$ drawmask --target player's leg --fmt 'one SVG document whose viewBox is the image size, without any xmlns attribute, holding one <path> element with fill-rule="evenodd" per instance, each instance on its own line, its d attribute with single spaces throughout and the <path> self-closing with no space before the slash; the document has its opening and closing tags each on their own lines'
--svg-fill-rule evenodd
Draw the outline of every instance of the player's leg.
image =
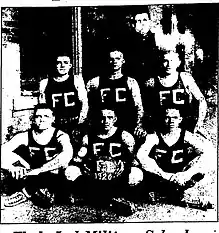
<svg viewBox="0 0 219 233">
<path fill-rule="evenodd" d="M 216 205 L 216 199 L 217 187 L 216 183 L 217 183 L 216 179 L 217 175 L 217 160 L 216 149 L 212 148 L 210 144 L 206 143 L 207 149 L 203 155 L 192 160 L 188 165 L 188 167 L 189 167 L 187 171 L 195 166 L 195 167 L 197 171 L 192 177 L 189 181 L 187 187 L 188 187 L 184 192 L 184 201 L 190 203 L 191 205 L 193 204 L 202 207 L 207 207 L 208 203 L 210 203 L 209 206 L 210 208 L 210 205 Z"/>
</svg>

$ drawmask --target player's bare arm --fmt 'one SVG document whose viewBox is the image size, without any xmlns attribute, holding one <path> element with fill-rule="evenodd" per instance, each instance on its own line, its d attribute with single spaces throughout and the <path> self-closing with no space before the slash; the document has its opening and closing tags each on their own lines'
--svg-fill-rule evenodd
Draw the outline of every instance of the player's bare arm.
<svg viewBox="0 0 219 233">
<path fill-rule="evenodd" d="M 42 167 L 34 169 L 27 174 L 30 175 L 38 175 L 38 174 L 46 172 L 55 170 L 61 168 L 66 168 L 68 165 L 73 156 L 73 150 L 70 141 L 69 136 L 65 133 L 61 131 L 59 131 L 57 135 L 57 139 L 60 144 L 62 147 L 62 151 L 58 154 L 51 160 L 43 165 Z"/>
<path fill-rule="evenodd" d="M 28 137 L 27 132 L 26 132 L 15 135 L 10 141 L 2 145 L 1 164 L 1 168 L 8 170 L 12 175 L 15 179 L 19 179 L 25 176 L 30 168 L 30 165 L 22 158 L 17 154 L 13 151 L 19 147 L 19 146 L 24 145 L 26 146 L 28 142 Z M 19 162 L 20 162 L 22 166 L 15 166 L 12 164 Z"/>
<path fill-rule="evenodd" d="M 44 79 L 40 81 L 39 86 L 39 103 L 46 103 L 45 90 L 48 83 L 48 78 L 46 79 Z"/>
<path fill-rule="evenodd" d="M 137 157 L 141 164 L 144 170 L 152 173 L 162 177 L 164 179 L 169 180 L 173 174 L 171 173 L 164 172 L 157 164 L 155 160 L 149 157 L 149 155 L 153 147 L 159 143 L 159 139 L 156 134 L 148 134 L 144 143 L 140 148 L 137 153 Z"/>
<path fill-rule="evenodd" d="M 210 142 L 206 140 L 203 137 L 202 139 L 194 134 L 188 131 L 185 132 L 184 142 L 190 145 L 191 148 L 195 150 L 195 152 L 197 155 L 188 165 L 184 171 L 176 173 L 171 177 L 171 181 L 175 182 L 181 185 L 185 185 L 185 183 L 191 179 L 195 174 L 199 173 L 203 175 L 211 169 L 213 168 L 209 167 L 212 165 L 211 160 L 211 156 L 213 156 L 214 152 L 213 148 Z"/>
<path fill-rule="evenodd" d="M 135 134 L 140 135 L 142 132 L 142 120 L 144 112 L 142 102 L 140 91 L 139 85 L 138 85 L 137 81 L 132 78 L 128 77 L 127 84 L 128 82 L 128 86 L 130 89 L 131 90 L 134 103 L 135 106 L 137 110 L 137 122 L 136 127 Z"/>
<path fill-rule="evenodd" d="M 84 82 L 83 77 L 80 75 L 76 75 L 74 76 L 75 86 L 76 87 L 78 94 L 78 98 L 82 105 L 82 107 L 80 113 L 79 120 L 79 124 L 83 123 L 87 117 L 88 109 L 88 102 L 87 93 Z"/>
<path fill-rule="evenodd" d="M 125 144 L 127 147 L 130 153 L 133 153 L 134 149 L 135 141 L 132 135 L 126 131 L 123 131 L 122 134 L 122 139 Z"/>
<path fill-rule="evenodd" d="M 195 131 L 196 132 L 203 124 L 203 122 L 205 118 L 207 110 L 207 104 L 205 98 L 201 92 L 195 81 L 192 76 L 188 73 L 182 73 L 182 80 L 185 86 L 185 87 L 188 91 L 188 92 L 192 93 L 192 94 L 199 103 L 199 111 L 198 120 L 196 124 Z"/>
</svg>

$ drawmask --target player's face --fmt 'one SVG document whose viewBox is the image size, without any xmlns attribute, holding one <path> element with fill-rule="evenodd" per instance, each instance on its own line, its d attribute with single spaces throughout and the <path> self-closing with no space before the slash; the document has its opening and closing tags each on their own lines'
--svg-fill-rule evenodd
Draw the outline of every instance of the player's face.
<svg viewBox="0 0 219 233">
<path fill-rule="evenodd" d="M 165 70 L 166 73 L 169 74 L 170 74 L 176 71 L 176 70 L 179 66 L 180 65 L 180 61 L 178 56 L 179 55 L 174 52 L 170 52 L 164 55 L 163 63 L 163 66 Z"/>
<path fill-rule="evenodd" d="M 150 21 L 149 17 L 147 13 L 143 13 L 141 14 L 137 14 L 135 17 L 135 28 L 136 32 L 143 34 L 141 35 L 146 35 L 148 32 L 150 28 Z"/>
<path fill-rule="evenodd" d="M 124 60 L 123 55 L 120 51 L 112 51 L 114 52 L 110 52 L 109 59 L 110 68 L 114 71 L 116 71 L 121 69 L 123 64 L 124 64 Z"/>
<path fill-rule="evenodd" d="M 179 126 L 182 120 L 182 116 L 181 118 L 179 110 L 175 109 L 167 109 L 166 111 L 165 120 L 165 124 L 168 129 L 174 129 L 179 128 Z"/>
<path fill-rule="evenodd" d="M 49 109 L 38 109 L 35 114 L 34 118 L 34 122 L 36 126 L 39 130 L 43 130 L 47 129 L 51 126 L 54 121 L 54 117 L 52 111 Z"/>
<path fill-rule="evenodd" d="M 101 113 L 101 126 L 102 126 L 104 130 L 110 130 L 114 125 L 117 119 L 115 115 L 114 111 L 110 110 L 102 110 Z"/>
<path fill-rule="evenodd" d="M 58 58 L 57 56 L 56 67 L 57 71 L 59 75 L 64 75 L 68 74 L 70 69 L 72 66 L 70 59 L 68 56 L 59 56 Z"/>
</svg>

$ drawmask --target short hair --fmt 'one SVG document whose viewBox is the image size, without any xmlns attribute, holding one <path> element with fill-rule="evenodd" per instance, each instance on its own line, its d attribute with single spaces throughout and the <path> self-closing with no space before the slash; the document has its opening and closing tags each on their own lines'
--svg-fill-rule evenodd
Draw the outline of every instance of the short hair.
<svg viewBox="0 0 219 233">
<path fill-rule="evenodd" d="M 51 110 L 51 111 L 54 116 L 54 112 L 52 107 L 51 107 L 46 103 L 39 103 L 41 104 L 37 104 L 34 108 L 33 113 L 33 117 L 35 117 L 37 110 L 42 109 L 47 109 Z"/>
<path fill-rule="evenodd" d="M 53 60 L 54 60 L 54 64 L 56 64 L 58 56 L 59 57 L 64 57 L 64 56 L 69 58 L 72 65 L 73 62 L 71 53 L 70 53 L 66 51 L 59 51 L 55 53 Z"/>
<path fill-rule="evenodd" d="M 180 60 L 180 58 L 179 53 L 177 51 L 169 49 L 164 48 L 160 49 L 160 51 L 158 53 L 159 60 L 160 58 L 161 60 L 165 58 L 164 57 L 166 54 L 173 53 L 177 55 Z"/>
<path fill-rule="evenodd" d="M 166 107 L 161 109 L 161 114 L 163 118 L 164 119 L 166 115 L 167 110 L 172 109 L 178 110 L 181 117 L 184 118 L 184 107 L 183 106 L 179 106 L 174 104 L 167 106 Z"/>
<path fill-rule="evenodd" d="M 149 9 L 148 5 L 143 5 L 145 6 L 134 6 L 132 10 L 132 14 L 135 19 L 135 16 L 139 14 L 144 14 L 145 12 L 148 16 L 149 20 L 151 20 L 150 12 Z"/>
<path fill-rule="evenodd" d="M 118 46 L 119 47 L 114 46 L 112 48 L 111 46 L 108 50 L 108 54 L 111 54 L 109 53 L 117 51 L 121 53 L 122 53 L 123 57 L 124 56 L 124 52 L 123 49 Z"/>
</svg>

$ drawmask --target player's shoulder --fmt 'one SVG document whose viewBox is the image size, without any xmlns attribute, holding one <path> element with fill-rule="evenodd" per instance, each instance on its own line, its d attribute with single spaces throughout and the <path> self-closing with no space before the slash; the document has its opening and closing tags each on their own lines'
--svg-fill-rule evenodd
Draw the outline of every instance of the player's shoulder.
<svg viewBox="0 0 219 233">
<path fill-rule="evenodd" d="M 128 75 L 127 80 L 127 84 L 130 89 L 134 88 L 138 86 L 139 86 L 139 85 L 136 79 L 132 77 L 129 77 Z"/>
<path fill-rule="evenodd" d="M 76 74 L 78 75 L 72 75 L 72 78 L 75 80 L 73 81 L 78 81 L 79 82 L 84 81 L 83 76 L 80 74 Z"/>
<path fill-rule="evenodd" d="M 13 136 L 12 140 L 15 140 L 21 144 L 19 145 L 27 145 L 28 141 L 28 137 L 30 130 L 24 130 L 26 131 L 18 132 Z"/>
<path fill-rule="evenodd" d="M 59 129 L 54 128 L 54 133 L 56 130 L 56 137 L 57 139 L 61 138 L 65 138 L 69 139 L 69 135 L 63 131 Z"/>
<path fill-rule="evenodd" d="M 158 144 L 159 142 L 159 138 L 157 133 L 155 132 L 156 133 L 147 134 L 145 141 L 145 143 L 149 143 Z"/>
<path fill-rule="evenodd" d="M 45 78 L 40 81 L 40 86 L 41 88 L 46 87 L 46 86 L 48 83 L 48 78 Z"/>
<path fill-rule="evenodd" d="M 185 134 L 184 139 L 185 140 L 183 141 L 188 142 L 191 140 L 199 140 L 198 136 L 195 134 L 187 130 L 185 130 L 184 136 Z"/>
<path fill-rule="evenodd" d="M 128 76 L 127 77 L 127 83 L 129 83 L 133 84 L 137 83 L 136 79 L 132 77 Z"/>
<path fill-rule="evenodd" d="M 133 138 L 132 134 L 125 130 L 121 130 L 121 132 L 122 138 L 126 139 L 129 138 Z"/>
<path fill-rule="evenodd" d="M 123 142 L 126 142 L 124 143 L 128 144 L 132 143 L 133 145 L 134 141 L 135 141 L 133 136 L 132 135 L 132 134 L 125 130 L 121 130 L 121 135 Z"/>
<path fill-rule="evenodd" d="M 191 74 L 187 72 L 180 72 L 180 77 L 182 80 L 182 81 L 187 83 L 193 81 L 194 80 Z"/>
<path fill-rule="evenodd" d="M 98 75 L 97 77 L 95 77 L 91 79 L 87 82 L 87 87 L 88 89 L 93 88 L 97 88 L 99 86 L 99 82 L 100 78 Z"/>
</svg>

